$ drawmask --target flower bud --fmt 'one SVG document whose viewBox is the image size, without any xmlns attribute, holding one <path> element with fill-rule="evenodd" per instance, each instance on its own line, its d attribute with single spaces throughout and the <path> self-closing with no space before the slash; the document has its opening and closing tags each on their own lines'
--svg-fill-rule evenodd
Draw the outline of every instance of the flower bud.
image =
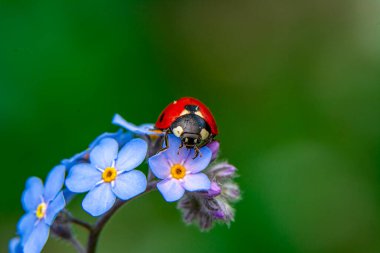
<svg viewBox="0 0 380 253">
<path fill-rule="evenodd" d="M 227 182 L 223 184 L 223 188 L 222 195 L 224 197 L 228 200 L 232 202 L 236 202 L 236 201 L 240 200 L 241 194 L 240 195 L 240 190 L 237 184 L 236 184 L 232 182 Z"/>
<path fill-rule="evenodd" d="M 234 220 L 234 210 L 225 198 L 221 197 L 217 197 L 216 200 L 216 201 L 218 205 L 218 210 L 213 212 L 213 216 L 217 219 L 223 220 L 225 223 L 230 224 L 230 222 Z"/>
<path fill-rule="evenodd" d="M 198 193 L 202 195 L 205 197 L 207 197 L 211 198 L 215 197 L 221 194 L 221 189 L 216 181 L 212 181 L 211 184 L 211 186 L 209 190 L 207 191 L 203 191 Z"/>
<path fill-rule="evenodd" d="M 214 210 L 213 215 L 216 219 L 224 219 L 225 216 L 223 212 L 218 210 L 219 211 L 215 211 Z"/>
<path fill-rule="evenodd" d="M 183 215 L 183 219 L 185 223 L 189 224 L 193 223 L 197 223 L 201 230 L 209 230 L 213 225 L 216 221 L 222 222 L 228 225 L 234 220 L 234 210 L 229 203 L 227 199 L 220 195 L 216 197 L 211 198 L 199 193 L 187 193 L 179 202 L 177 208 L 181 210 Z"/>
<path fill-rule="evenodd" d="M 234 166 L 224 162 L 225 163 L 220 163 L 213 165 L 206 173 L 210 176 L 208 177 L 213 178 L 217 180 L 217 181 L 221 181 L 225 179 L 230 179 L 236 176 L 235 171 L 236 173 L 236 167 L 234 167 Z"/>
<path fill-rule="evenodd" d="M 221 191 L 221 188 L 219 186 L 217 182 L 213 181 L 211 182 L 211 186 L 208 192 L 208 196 L 210 197 L 214 197 L 220 195 Z"/>
</svg>

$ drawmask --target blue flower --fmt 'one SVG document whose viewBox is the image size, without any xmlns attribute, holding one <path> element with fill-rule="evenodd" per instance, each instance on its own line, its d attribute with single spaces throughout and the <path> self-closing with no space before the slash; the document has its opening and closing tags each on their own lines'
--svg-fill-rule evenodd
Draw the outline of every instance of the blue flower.
<svg viewBox="0 0 380 253">
<path fill-rule="evenodd" d="M 12 238 L 9 243 L 8 247 L 9 251 L 9 253 L 23 253 L 23 249 L 21 243 L 21 241 L 19 237 L 14 237 L 16 238 Z"/>
<path fill-rule="evenodd" d="M 65 200 L 61 189 L 64 182 L 65 168 L 62 164 L 54 168 L 49 174 L 47 178 L 44 186 L 39 178 L 35 177 L 29 178 L 26 183 L 26 188 L 23 193 L 22 198 L 22 204 L 26 213 L 20 220 L 18 224 L 18 233 L 21 238 L 21 243 L 25 253 L 37 253 L 41 251 L 49 236 L 50 227 L 53 223 L 57 215 L 65 206 Z"/>
<path fill-rule="evenodd" d="M 200 150 L 202 155 L 193 159 L 194 155 L 194 150 L 185 148 L 179 149 L 181 143 L 180 139 L 173 135 L 169 135 L 169 147 L 168 149 L 149 158 L 149 166 L 154 175 L 158 178 L 163 180 L 158 183 L 157 187 L 166 201 L 170 202 L 179 200 L 184 195 L 185 191 L 194 191 L 209 190 L 211 185 L 210 181 L 206 174 L 200 172 L 208 166 L 211 160 L 212 154 L 209 148 L 203 146 Z"/>
<path fill-rule="evenodd" d="M 127 130 L 132 132 L 138 135 L 149 135 L 158 136 L 165 135 L 160 131 L 153 130 L 155 129 L 154 124 L 145 124 L 138 126 L 126 121 L 123 117 L 116 113 L 112 121 L 113 124 L 120 126 L 126 129 Z"/>
<path fill-rule="evenodd" d="M 106 132 L 98 136 L 95 140 L 91 142 L 87 149 L 81 152 L 76 154 L 70 158 L 62 160 L 61 163 L 62 164 L 66 167 L 67 171 L 71 171 L 69 170 L 75 165 L 80 163 L 84 163 L 89 161 L 89 155 L 93 148 L 100 143 L 100 141 L 106 138 L 112 138 L 116 140 L 120 146 L 122 146 L 126 143 L 132 139 L 132 133 L 130 132 L 124 132 L 121 128 L 120 130 L 114 133 L 110 133 Z M 76 194 L 67 189 L 64 189 L 63 191 L 66 202 L 68 203 L 74 198 Z"/>
<path fill-rule="evenodd" d="M 108 211 L 114 204 L 116 197 L 123 200 L 129 199 L 141 193 L 146 189 L 147 181 L 145 176 L 141 171 L 133 170 L 143 162 L 146 156 L 147 150 L 147 143 L 141 139 L 133 139 L 129 142 L 118 152 L 119 146 L 116 139 L 106 138 L 101 140 L 99 144 L 93 148 L 90 154 L 90 163 L 84 163 L 78 164 L 72 167 L 66 181 L 66 185 L 69 190 L 76 193 L 81 193 L 89 191 L 82 203 L 83 208 L 89 213 L 94 216 L 98 216 Z"/>
</svg>

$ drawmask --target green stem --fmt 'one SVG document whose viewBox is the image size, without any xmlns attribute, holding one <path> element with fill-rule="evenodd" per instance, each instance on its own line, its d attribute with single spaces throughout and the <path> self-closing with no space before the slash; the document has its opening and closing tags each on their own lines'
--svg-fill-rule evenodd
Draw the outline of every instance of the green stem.
<svg viewBox="0 0 380 253">
<path fill-rule="evenodd" d="M 93 230 L 93 226 L 90 224 L 86 222 L 79 219 L 73 217 L 69 217 L 70 222 L 74 224 L 78 225 L 86 229 L 90 232 Z"/>
<path fill-rule="evenodd" d="M 153 182 L 148 183 L 146 190 L 142 193 L 126 201 L 121 201 L 123 200 L 118 199 L 114 205 L 107 213 L 100 217 L 90 231 L 90 233 L 88 239 L 87 249 L 87 253 L 95 253 L 98 241 L 98 239 L 102 230 L 106 224 L 112 216 L 120 207 L 129 202 L 157 188 L 156 187 L 157 182 L 153 180 Z"/>
</svg>

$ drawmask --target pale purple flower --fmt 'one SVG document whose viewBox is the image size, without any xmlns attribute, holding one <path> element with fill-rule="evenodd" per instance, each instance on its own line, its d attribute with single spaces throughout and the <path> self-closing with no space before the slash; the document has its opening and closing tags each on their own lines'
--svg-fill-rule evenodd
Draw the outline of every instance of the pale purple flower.
<svg viewBox="0 0 380 253">
<path fill-rule="evenodd" d="M 213 140 L 215 141 L 210 142 L 207 146 L 211 151 L 212 152 L 212 156 L 211 161 L 214 161 L 218 156 L 219 151 L 220 147 L 220 145 L 219 141 Z"/>
<path fill-rule="evenodd" d="M 152 172 L 157 178 L 162 179 L 156 186 L 166 201 L 171 202 L 179 200 L 184 195 L 185 191 L 206 191 L 210 189 L 211 183 L 207 175 L 200 172 L 208 166 L 211 160 L 212 154 L 209 148 L 203 146 L 200 150 L 201 155 L 193 159 L 194 155 L 194 149 L 188 149 L 184 147 L 180 149 L 181 140 L 173 135 L 169 135 L 169 148 L 153 156 L 149 160 L 149 166 Z"/>
</svg>

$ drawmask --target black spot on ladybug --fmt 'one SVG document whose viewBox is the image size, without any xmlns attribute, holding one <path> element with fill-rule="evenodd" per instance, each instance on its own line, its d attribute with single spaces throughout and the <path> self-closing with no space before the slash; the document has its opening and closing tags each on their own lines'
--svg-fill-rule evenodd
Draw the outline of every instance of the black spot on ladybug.
<svg viewBox="0 0 380 253">
<path fill-rule="evenodd" d="M 159 119 L 159 122 L 163 122 L 162 121 L 165 115 L 165 113 L 162 113 Z"/>
<path fill-rule="evenodd" d="M 195 112 L 199 110 L 199 107 L 195 105 L 187 105 L 186 104 L 185 109 L 191 112 Z"/>
</svg>

